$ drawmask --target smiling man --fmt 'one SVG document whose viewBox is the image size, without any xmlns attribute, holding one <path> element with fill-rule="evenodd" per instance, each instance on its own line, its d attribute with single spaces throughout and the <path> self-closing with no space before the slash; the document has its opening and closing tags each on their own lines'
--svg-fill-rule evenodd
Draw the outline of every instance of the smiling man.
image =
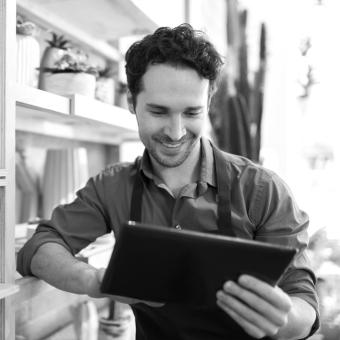
<svg viewBox="0 0 340 340">
<path fill-rule="evenodd" d="M 85 187 L 77 193 L 77 199 L 70 204 L 56 207 L 50 220 L 40 224 L 35 234 L 18 255 L 18 270 L 24 275 L 34 275 L 63 290 L 98 297 L 102 296 L 99 289 L 104 269 L 98 270 L 75 259 L 73 255 L 100 236 L 113 230 L 116 235 L 124 223 L 129 219 L 171 228 L 179 227 L 209 233 L 218 233 L 296 247 L 300 252 L 277 286 L 273 287 L 251 276 L 241 275 L 237 282 L 226 281 L 216 293 L 216 306 L 191 306 L 172 303 L 158 304 L 123 297 L 119 299 L 130 304 L 136 316 L 136 340 L 249 339 L 269 337 L 275 339 L 302 339 L 313 333 L 318 328 L 318 309 L 314 275 L 310 268 L 306 254 L 308 217 L 298 207 L 285 183 L 274 173 L 244 158 L 222 152 L 202 136 L 211 100 L 222 63 L 219 55 L 203 33 L 192 29 L 190 25 L 181 25 L 173 29 L 161 28 L 132 45 L 126 55 L 129 110 L 136 115 L 140 138 L 145 146 L 145 153 L 133 163 L 115 164 L 89 180 Z M 222 190 L 226 200 L 217 200 L 218 193 Z M 228 261 L 238 259 L 221 259 L 228 267 Z"/>
<path fill-rule="evenodd" d="M 129 93 L 129 105 L 130 111 L 136 114 L 140 138 L 148 152 L 154 173 L 159 176 L 173 193 L 178 193 L 185 185 L 197 181 L 199 173 L 200 147 L 200 140 L 207 115 L 209 98 L 209 80 L 201 77 L 195 70 L 179 65 L 173 66 L 165 63 L 149 66 L 144 74 L 141 86 L 143 90 L 138 95 L 138 99 L 134 101 L 133 94 Z M 181 177 L 173 176 L 177 173 Z"/>
</svg>

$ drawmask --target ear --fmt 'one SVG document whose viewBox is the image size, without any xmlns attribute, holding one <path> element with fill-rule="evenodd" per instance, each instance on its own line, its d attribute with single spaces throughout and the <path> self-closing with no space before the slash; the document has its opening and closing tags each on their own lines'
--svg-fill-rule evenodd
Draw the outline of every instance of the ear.
<svg viewBox="0 0 340 340">
<path fill-rule="evenodd" d="M 132 95 L 129 89 L 127 89 L 127 99 L 128 107 L 129 111 L 133 114 L 135 114 L 135 110 L 133 102 Z"/>
<path fill-rule="evenodd" d="M 212 99 L 212 95 L 209 94 L 207 106 L 207 112 L 209 112 L 211 104 Z"/>
</svg>

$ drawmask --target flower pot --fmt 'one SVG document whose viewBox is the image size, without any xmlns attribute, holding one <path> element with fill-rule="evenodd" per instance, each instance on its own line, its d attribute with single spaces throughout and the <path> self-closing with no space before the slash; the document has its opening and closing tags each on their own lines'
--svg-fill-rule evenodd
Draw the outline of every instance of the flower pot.
<svg viewBox="0 0 340 340">
<path fill-rule="evenodd" d="M 75 73 L 71 72 L 59 73 L 49 73 L 45 72 L 43 75 L 44 80 L 43 85 L 41 89 L 50 92 L 61 95 L 66 96 L 74 94 L 80 94 L 89 97 L 94 98 L 95 94 L 96 83 L 96 79 L 94 75 L 86 73 Z"/>
<path fill-rule="evenodd" d="M 16 58 L 16 81 L 17 83 L 33 87 L 37 87 L 38 83 L 38 76 L 39 72 L 38 70 L 40 62 L 40 46 L 37 40 L 33 36 L 18 34 L 16 36 L 17 53 Z"/>
<path fill-rule="evenodd" d="M 96 86 L 96 91 L 95 95 L 96 99 L 97 99 L 105 103 L 113 105 L 114 103 L 114 97 L 115 92 L 114 79 L 110 78 L 107 78 L 101 77 L 97 79 Z"/>
<path fill-rule="evenodd" d="M 44 83 L 45 79 L 45 74 L 43 70 L 46 68 L 53 68 L 55 67 L 57 62 L 63 57 L 66 52 L 66 50 L 60 48 L 52 47 L 47 47 L 49 48 L 45 48 L 45 49 L 40 62 L 40 71 L 38 85 L 39 89 L 44 89 L 45 85 Z"/>
</svg>

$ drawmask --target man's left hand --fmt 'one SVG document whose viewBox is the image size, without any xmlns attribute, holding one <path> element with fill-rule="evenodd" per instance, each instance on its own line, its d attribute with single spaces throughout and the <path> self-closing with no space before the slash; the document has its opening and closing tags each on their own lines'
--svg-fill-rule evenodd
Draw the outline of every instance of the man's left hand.
<svg viewBox="0 0 340 340">
<path fill-rule="evenodd" d="M 254 337 L 259 339 L 265 336 L 275 336 L 282 327 L 285 326 L 288 320 L 288 315 L 292 305 L 290 297 L 277 286 L 273 287 L 266 283 L 249 275 L 241 275 L 237 282 L 229 281 L 225 282 L 221 290 L 217 292 L 217 305 L 223 310 L 236 322 L 243 328 L 245 332 Z"/>
</svg>

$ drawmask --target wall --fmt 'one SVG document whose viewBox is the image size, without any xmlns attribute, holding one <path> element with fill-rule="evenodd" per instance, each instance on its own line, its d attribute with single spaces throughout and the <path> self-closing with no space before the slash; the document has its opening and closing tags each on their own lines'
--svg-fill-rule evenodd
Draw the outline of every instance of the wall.
<svg viewBox="0 0 340 340">
<path fill-rule="evenodd" d="M 288 183 L 294 192 L 300 206 L 308 212 L 311 218 L 310 234 L 325 226 L 332 237 L 340 237 L 336 213 L 337 209 L 337 202 L 340 192 L 340 183 L 337 174 L 340 170 L 340 137 L 338 131 L 340 121 L 339 117 L 338 84 L 340 69 L 337 65 L 340 55 L 340 45 L 336 43 L 338 39 L 336 35 L 340 28 L 338 17 L 340 6 L 337 0 L 326 0 L 320 2 L 307 0 L 295 1 L 280 1 L 260 0 L 256 1 L 244 0 L 243 5 L 249 8 L 250 18 L 253 23 L 264 20 L 268 28 L 268 61 L 264 108 L 262 154 L 264 165 L 277 171 Z M 298 82 L 305 81 L 306 67 L 309 63 L 313 68 L 312 73 L 315 83 L 310 88 L 310 95 L 305 99 L 299 99 L 302 89 Z M 310 37 L 312 45 L 305 59 L 301 56 L 300 47 L 305 37 Z M 252 32 L 250 23 L 249 32 L 249 40 Z"/>
</svg>

